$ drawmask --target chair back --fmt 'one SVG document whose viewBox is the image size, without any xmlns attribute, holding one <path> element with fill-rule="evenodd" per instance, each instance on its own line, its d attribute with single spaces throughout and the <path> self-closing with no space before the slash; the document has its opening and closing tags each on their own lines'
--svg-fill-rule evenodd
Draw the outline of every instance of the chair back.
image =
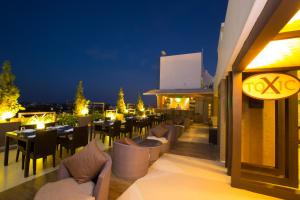
<svg viewBox="0 0 300 200">
<path fill-rule="evenodd" d="M 148 118 L 148 124 L 151 129 L 154 123 L 155 119 L 153 115 L 150 115 Z"/>
<path fill-rule="evenodd" d="M 72 144 L 74 148 L 80 147 L 82 146 L 86 146 L 88 143 L 88 126 L 84 126 L 80 127 L 75 127 L 74 130 Z"/>
<path fill-rule="evenodd" d="M 119 136 L 120 135 L 121 127 L 121 122 L 122 121 L 116 120 L 113 125 L 112 129 L 111 130 L 112 135 L 115 136 Z"/>
<path fill-rule="evenodd" d="M 24 125 L 20 126 L 20 128 L 23 127 L 26 129 L 36 129 L 37 124 L 36 126 L 36 124 L 33 124 L 29 125 Z"/>
<path fill-rule="evenodd" d="M 34 142 L 33 152 L 36 157 L 42 157 L 54 154 L 56 150 L 57 135 L 57 131 L 55 130 L 40 130 L 36 132 L 36 136 Z"/>
<path fill-rule="evenodd" d="M 125 132 L 128 133 L 132 133 L 133 132 L 133 128 L 134 122 L 132 119 L 127 119 L 125 125 Z"/>
</svg>

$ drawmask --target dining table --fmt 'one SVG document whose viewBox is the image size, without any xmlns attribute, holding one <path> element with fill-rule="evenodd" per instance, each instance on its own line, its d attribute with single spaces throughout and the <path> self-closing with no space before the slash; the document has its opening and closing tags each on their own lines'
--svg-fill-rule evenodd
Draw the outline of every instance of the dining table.
<svg viewBox="0 0 300 200">
<path fill-rule="evenodd" d="M 26 150 L 25 160 L 24 173 L 24 177 L 28 177 L 29 175 L 30 154 L 30 151 L 31 147 L 34 143 L 34 142 L 36 135 L 36 129 L 26 129 L 24 130 L 18 130 L 7 132 L 5 134 L 5 147 L 4 162 L 4 166 L 8 166 L 9 154 L 9 149 L 10 141 L 12 140 L 21 141 L 25 143 L 26 145 L 25 152 Z M 49 127 L 45 130 L 57 130 L 57 136 L 60 137 L 71 133 L 74 129 L 70 126 L 64 125 L 66 126 L 57 126 Z"/>
</svg>

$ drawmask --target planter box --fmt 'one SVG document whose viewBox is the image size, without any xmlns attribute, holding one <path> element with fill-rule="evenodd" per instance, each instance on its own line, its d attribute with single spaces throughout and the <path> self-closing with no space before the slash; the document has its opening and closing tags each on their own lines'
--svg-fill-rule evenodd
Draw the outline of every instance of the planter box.
<svg viewBox="0 0 300 200">
<path fill-rule="evenodd" d="M 0 123 L 0 147 L 3 147 L 5 144 L 5 138 L 4 134 L 7 132 L 17 130 L 19 130 L 19 128 L 21 125 L 21 123 L 19 122 L 9 122 L 5 123 Z"/>
<path fill-rule="evenodd" d="M 79 116 L 77 117 L 78 121 L 78 125 L 79 127 L 86 126 L 87 126 L 91 123 L 92 119 L 91 121 L 91 116 Z"/>
</svg>

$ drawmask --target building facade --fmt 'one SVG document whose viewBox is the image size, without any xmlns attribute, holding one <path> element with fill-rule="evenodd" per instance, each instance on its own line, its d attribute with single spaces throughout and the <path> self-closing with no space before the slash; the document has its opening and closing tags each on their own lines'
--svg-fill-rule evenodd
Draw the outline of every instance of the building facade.
<svg viewBox="0 0 300 200">
<path fill-rule="evenodd" d="M 189 113 L 196 121 L 203 122 L 208 122 L 211 116 L 213 91 L 212 89 L 213 77 L 203 68 L 203 55 L 201 51 L 196 53 L 166 56 L 166 55 L 160 57 L 160 77 L 159 88 L 145 92 L 144 95 L 156 95 L 157 99 L 157 108 L 164 111 L 175 111 Z"/>
<path fill-rule="evenodd" d="M 300 1 L 288 0 L 229 0 L 225 21 L 221 26 L 218 49 L 218 63 L 214 85 L 214 96 L 219 110 L 213 114 L 218 117 L 218 128 L 220 135 L 220 159 L 225 162 L 228 174 L 231 175 L 231 186 L 237 187 L 286 199 L 300 199 L 299 180 L 299 154 L 300 150 L 299 145 L 299 103 L 300 37 Z"/>
</svg>

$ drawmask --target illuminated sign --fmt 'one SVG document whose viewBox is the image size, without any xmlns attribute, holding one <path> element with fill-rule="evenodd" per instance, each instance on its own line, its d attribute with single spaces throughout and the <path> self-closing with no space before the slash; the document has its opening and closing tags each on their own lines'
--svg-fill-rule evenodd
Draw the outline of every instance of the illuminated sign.
<svg viewBox="0 0 300 200">
<path fill-rule="evenodd" d="M 286 98 L 298 92 L 300 88 L 300 84 L 299 80 L 295 77 L 290 75 L 278 73 L 265 73 L 263 74 L 259 74 L 251 76 L 247 78 L 243 81 L 243 91 L 246 95 L 257 99 L 266 100 L 273 100 L 277 99 Z"/>
</svg>

